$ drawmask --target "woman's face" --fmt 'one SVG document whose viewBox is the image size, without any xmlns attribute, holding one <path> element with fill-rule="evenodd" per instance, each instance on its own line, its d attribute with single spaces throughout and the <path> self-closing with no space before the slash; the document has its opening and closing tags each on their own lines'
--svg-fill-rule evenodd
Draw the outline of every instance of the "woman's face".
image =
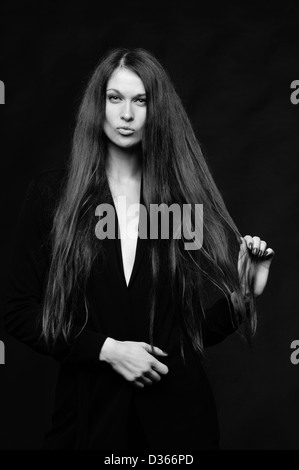
<svg viewBox="0 0 299 470">
<path fill-rule="evenodd" d="M 128 148 L 135 145 L 141 141 L 144 126 L 146 118 L 146 98 L 145 89 L 142 81 L 139 76 L 130 70 L 125 68 L 118 68 L 112 74 L 107 84 L 106 93 L 106 111 L 104 125 L 104 131 L 109 141 L 122 148 Z"/>
</svg>

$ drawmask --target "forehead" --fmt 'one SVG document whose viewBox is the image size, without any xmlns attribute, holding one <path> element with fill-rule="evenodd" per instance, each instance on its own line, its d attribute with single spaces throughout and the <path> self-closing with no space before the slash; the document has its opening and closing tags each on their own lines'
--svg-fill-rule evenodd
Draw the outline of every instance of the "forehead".
<svg viewBox="0 0 299 470">
<path fill-rule="evenodd" d="M 108 81 L 107 85 L 107 89 L 115 89 L 122 93 L 145 94 L 145 89 L 142 81 L 138 75 L 132 71 L 126 68 L 121 67 L 115 70 Z"/>
</svg>

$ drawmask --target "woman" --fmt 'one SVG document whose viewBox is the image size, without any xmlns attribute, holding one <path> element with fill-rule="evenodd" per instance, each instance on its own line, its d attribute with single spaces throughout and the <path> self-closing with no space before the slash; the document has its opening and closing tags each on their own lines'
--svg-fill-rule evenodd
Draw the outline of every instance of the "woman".
<svg viewBox="0 0 299 470">
<path fill-rule="evenodd" d="M 255 298 L 264 290 L 274 252 L 259 237 L 241 236 L 229 214 L 209 170 L 182 105 L 164 69 L 150 53 L 141 49 L 116 49 L 108 53 L 96 67 L 87 86 L 78 115 L 68 170 L 55 170 L 43 173 L 33 180 L 21 212 L 5 312 L 6 326 L 10 333 L 38 351 L 52 355 L 60 364 L 52 426 L 46 437 L 44 449 L 148 449 L 176 450 L 217 449 L 219 436 L 214 400 L 201 364 L 204 348 L 217 343 L 236 330 L 249 340 L 256 328 Z M 162 237 L 140 236 L 146 222 L 153 223 L 150 210 L 154 203 L 191 207 L 190 227 L 196 230 L 196 204 L 203 204 L 202 239 L 198 249 L 185 250 L 185 237 Z M 105 224 L 103 216 L 113 207 L 115 230 L 111 236 L 111 218 Z M 121 208 L 125 199 L 127 211 Z"/>
</svg>

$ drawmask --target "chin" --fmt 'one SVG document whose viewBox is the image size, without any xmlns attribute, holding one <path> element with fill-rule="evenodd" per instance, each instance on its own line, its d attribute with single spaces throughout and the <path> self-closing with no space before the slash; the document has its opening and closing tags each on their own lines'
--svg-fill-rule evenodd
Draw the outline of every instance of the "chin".
<svg viewBox="0 0 299 470">
<path fill-rule="evenodd" d="M 138 140 L 134 139 L 130 139 L 126 138 L 126 140 L 122 139 L 117 142 L 115 142 L 116 145 L 121 148 L 128 148 L 136 146 L 139 144 L 141 144 L 141 140 L 139 138 Z"/>
</svg>

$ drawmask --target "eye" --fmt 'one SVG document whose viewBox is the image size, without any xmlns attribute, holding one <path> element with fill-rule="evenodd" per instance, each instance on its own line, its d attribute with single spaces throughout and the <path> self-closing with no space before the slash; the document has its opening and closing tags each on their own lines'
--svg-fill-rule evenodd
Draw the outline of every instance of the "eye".
<svg viewBox="0 0 299 470">
<path fill-rule="evenodd" d="M 108 95 L 107 98 L 112 102 L 116 102 L 121 99 L 120 98 L 120 97 L 116 95 Z"/>
<path fill-rule="evenodd" d="M 135 100 L 137 101 L 137 102 L 141 104 L 146 104 L 146 99 L 144 98 L 139 98 Z"/>
</svg>

